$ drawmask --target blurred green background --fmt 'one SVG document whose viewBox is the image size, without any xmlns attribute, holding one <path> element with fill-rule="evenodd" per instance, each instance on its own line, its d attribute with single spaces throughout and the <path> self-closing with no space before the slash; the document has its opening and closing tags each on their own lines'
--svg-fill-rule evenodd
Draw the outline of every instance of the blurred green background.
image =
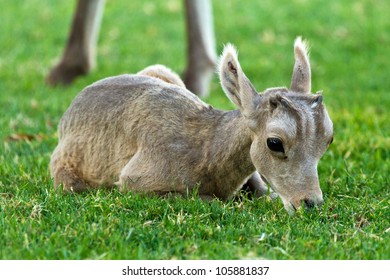
<svg viewBox="0 0 390 280">
<path fill-rule="evenodd" d="M 63 195 L 55 191 L 47 169 L 50 156 L 57 142 L 56 128 L 60 117 L 80 90 L 98 79 L 124 73 L 134 73 L 151 64 L 164 64 L 180 73 L 185 69 L 186 47 L 183 2 L 178 0 L 158 1 L 107 1 L 99 39 L 97 68 L 88 76 L 79 78 L 72 86 L 51 88 L 45 85 L 44 77 L 63 51 L 76 1 L 25 0 L 9 1 L 0 0 L 0 233 L 0 259 L 130 259 L 134 258 L 159 259 L 230 259 L 253 258 L 290 259 L 389 259 L 390 181 L 389 177 L 390 159 L 390 78 L 390 2 L 386 0 L 348 0 L 336 1 L 316 0 L 212 1 L 218 54 L 228 41 L 237 46 L 242 67 L 259 92 L 271 86 L 289 86 L 293 65 L 293 41 L 299 34 L 309 41 L 311 47 L 312 91 L 323 90 L 324 100 L 334 124 L 335 140 L 319 165 L 319 174 L 326 205 L 320 210 L 289 217 L 280 202 L 267 199 L 250 200 L 243 196 L 238 200 L 227 203 L 218 201 L 204 202 L 196 200 L 144 198 L 136 195 L 123 195 L 115 191 L 99 191 L 78 196 Z M 224 95 L 215 76 L 211 86 L 211 95 L 205 100 L 218 108 L 229 109 L 235 108 Z"/>
</svg>

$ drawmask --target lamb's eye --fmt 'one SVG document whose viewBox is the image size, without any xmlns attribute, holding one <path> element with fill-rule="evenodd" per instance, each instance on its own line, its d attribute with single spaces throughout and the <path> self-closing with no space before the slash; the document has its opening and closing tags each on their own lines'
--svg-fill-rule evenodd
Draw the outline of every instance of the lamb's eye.
<svg viewBox="0 0 390 280">
<path fill-rule="evenodd" d="M 334 137 L 332 137 L 329 143 L 329 145 L 333 143 Z"/>
<path fill-rule="evenodd" d="M 278 138 L 268 138 L 267 141 L 267 145 L 269 149 L 275 152 L 279 152 L 283 153 L 285 152 L 282 141 Z"/>
</svg>

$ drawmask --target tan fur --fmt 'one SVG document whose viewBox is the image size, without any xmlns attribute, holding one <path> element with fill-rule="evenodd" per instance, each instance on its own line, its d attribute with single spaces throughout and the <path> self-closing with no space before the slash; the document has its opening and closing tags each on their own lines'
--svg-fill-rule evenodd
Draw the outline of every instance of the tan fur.
<svg viewBox="0 0 390 280">
<path fill-rule="evenodd" d="M 238 106 L 239 110 L 231 111 L 222 111 L 212 108 L 183 87 L 175 74 L 163 66 L 153 66 L 142 71 L 137 75 L 122 75 L 101 80 L 84 89 L 75 99 L 60 121 L 59 128 L 59 143 L 52 155 L 50 169 L 56 186 L 62 184 L 65 190 L 78 192 L 90 187 L 106 186 L 111 187 L 117 185 L 123 190 L 157 194 L 176 193 L 185 195 L 197 188 L 200 197 L 214 197 L 229 199 L 249 180 L 263 195 L 267 188 L 257 172 L 264 178 L 281 198 L 287 210 L 291 213 L 304 202 L 310 207 L 322 203 L 322 195 L 318 180 L 317 163 L 327 148 L 333 133 L 331 121 L 322 102 L 322 96 L 307 94 L 307 81 L 300 79 L 293 82 L 295 88 L 303 88 L 305 92 L 292 91 L 285 88 L 271 88 L 259 95 L 242 70 L 237 58 L 237 52 L 233 46 L 227 45 L 220 60 L 219 73 L 222 86 L 228 97 Z M 304 73 L 310 72 L 309 65 L 306 50 L 295 50 L 296 62 Z M 269 138 L 278 138 L 283 143 L 284 153 L 272 151 L 267 145 Z"/>
<path fill-rule="evenodd" d="M 148 67 L 137 73 L 137 75 L 144 75 L 157 78 L 169 83 L 185 88 L 186 88 L 183 82 L 180 78 L 178 74 L 175 73 L 170 69 L 162 65 L 153 65 Z"/>
</svg>

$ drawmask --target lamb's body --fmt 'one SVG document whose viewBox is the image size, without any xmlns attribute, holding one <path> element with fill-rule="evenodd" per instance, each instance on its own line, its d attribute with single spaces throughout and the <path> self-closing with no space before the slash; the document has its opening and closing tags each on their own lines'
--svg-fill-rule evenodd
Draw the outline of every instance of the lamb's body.
<svg viewBox="0 0 390 280">
<path fill-rule="evenodd" d="M 199 194 L 228 199 L 237 191 L 255 170 L 249 156 L 251 141 L 248 129 L 240 124 L 243 120 L 240 111 L 222 112 L 207 105 L 186 89 L 152 77 L 136 75 L 123 75 L 102 80 L 84 89 L 76 98 L 61 120 L 59 127 L 59 143 L 52 157 L 51 170 L 56 180 L 55 184 L 61 183 L 75 191 L 81 190 L 88 186 L 112 186 L 117 182 L 123 188 L 136 191 L 161 193 L 174 192 L 185 194 L 193 188 L 198 187 Z M 232 127 L 227 132 L 217 131 L 222 128 Z M 232 133 L 238 137 L 237 141 L 232 141 Z M 230 140 L 225 141 L 224 136 Z"/>
<path fill-rule="evenodd" d="M 311 75 L 306 46 L 299 37 L 294 44 L 295 62 L 290 89 L 284 88 L 271 88 L 259 94 L 243 72 L 237 58 L 237 51 L 230 45 L 226 46 L 222 55 L 219 68 L 221 84 L 226 94 L 239 110 L 226 112 L 214 109 L 187 90 L 177 74 L 162 66 L 157 65 L 149 67 L 135 75 L 123 75 L 102 80 L 86 88 L 78 95 L 62 118 L 59 127 L 59 143 L 52 156 L 50 166 L 56 186 L 62 184 L 66 190 L 81 191 L 89 187 L 120 185 L 121 189 L 137 192 L 163 194 L 172 192 L 186 195 L 195 188 L 201 196 L 228 199 L 233 196 L 247 180 L 258 196 L 268 191 L 259 174 L 264 177 L 282 200 L 287 210 L 293 212 L 304 203 L 308 208 L 321 204 L 323 200 L 318 178 L 317 164 L 333 139 L 333 126 L 325 107 L 320 94 L 311 95 Z"/>
</svg>

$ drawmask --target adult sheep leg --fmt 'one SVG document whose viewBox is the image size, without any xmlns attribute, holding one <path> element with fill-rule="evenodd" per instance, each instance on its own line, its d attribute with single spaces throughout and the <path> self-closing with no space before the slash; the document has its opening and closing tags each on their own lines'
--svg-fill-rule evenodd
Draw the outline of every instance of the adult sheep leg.
<svg viewBox="0 0 390 280">
<path fill-rule="evenodd" d="M 61 59 L 51 70 L 46 78 L 46 82 L 50 85 L 55 85 L 62 84 L 66 85 L 71 83 L 79 76 L 87 74 L 96 65 L 96 46 L 104 5 L 104 0 L 78 0 L 75 14 L 73 20 L 71 29 L 65 50 Z"/>
<path fill-rule="evenodd" d="M 51 85 L 55 85 L 62 84 L 66 85 L 72 83 L 74 79 L 79 76 L 87 74 L 95 66 L 96 58 L 96 49 L 97 41 L 104 5 L 104 0 L 78 0 L 75 14 L 73 20 L 72 25 L 67 44 L 61 59 L 51 70 L 46 78 L 46 82 Z M 198 95 L 203 96 L 207 95 L 209 91 L 209 84 L 214 71 L 217 58 L 215 51 L 215 42 L 212 18 L 212 10 L 210 0 L 199 0 L 195 1 L 185 0 L 187 31 L 187 69 L 185 72 L 185 83 L 188 89 Z"/>
<path fill-rule="evenodd" d="M 187 68 L 184 75 L 184 82 L 189 90 L 200 96 L 207 96 L 209 92 L 209 83 L 214 73 L 217 59 L 215 48 L 215 39 L 212 15 L 212 8 L 210 0 L 199 0 L 195 1 L 191 0 L 185 0 L 187 32 Z"/>
</svg>

